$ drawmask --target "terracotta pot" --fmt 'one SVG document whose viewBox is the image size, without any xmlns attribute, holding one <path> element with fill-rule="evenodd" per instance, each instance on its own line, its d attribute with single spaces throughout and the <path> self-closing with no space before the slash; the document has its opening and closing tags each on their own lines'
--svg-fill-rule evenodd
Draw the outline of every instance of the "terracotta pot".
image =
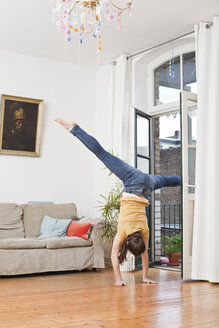
<svg viewBox="0 0 219 328">
<path fill-rule="evenodd" d="M 169 259 L 169 263 L 166 265 L 171 266 L 179 266 L 180 264 L 181 253 L 170 253 L 168 257 Z"/>
</svg>

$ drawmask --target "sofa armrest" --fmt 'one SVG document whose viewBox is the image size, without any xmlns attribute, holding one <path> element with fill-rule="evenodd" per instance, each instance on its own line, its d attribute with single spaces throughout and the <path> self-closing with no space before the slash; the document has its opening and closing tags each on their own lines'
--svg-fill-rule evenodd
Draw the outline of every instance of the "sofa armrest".
<svg viewBox="0 0 219 328">
<path fill-rule="evenodd" d="M 105 268 L 104 259 L 103 239 L 103 234 L 104 230 L 103 230 L 105 222 L 104 219 L 85 218 L 81 219 L 79 223 L 92 223 L 90 237 L 93 243 L 94 251 L 94 263 L 93 268 Z"/>
<path fill-rule="evenodd" d="M 92 221 L 91 224 L 92 224 L 91 229 L 90 238 L 92 239 L 93 243 L 93 245 L 103 247 L 103 234 L 104 220 L 100 220 L 100 221 L 92 223 Z"/>
</svg>

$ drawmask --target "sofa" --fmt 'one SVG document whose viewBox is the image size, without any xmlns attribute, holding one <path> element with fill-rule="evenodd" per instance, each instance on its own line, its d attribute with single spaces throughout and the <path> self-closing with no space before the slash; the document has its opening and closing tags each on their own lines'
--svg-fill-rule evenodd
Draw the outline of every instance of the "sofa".
<svg viewBox="0 0 219 328">
<path fill-rule="evenodd" d="M 78 219 L 76 207 L 74 203 L 62 204 L 28 204 L 20 205 L 12 203 L 0 203 L 0 275 L 17 275 L 34 273 L 63 271 L 74 270 L 82 270 L 86 268 L 93 268 L 95 269 L 104 268 L 104 256 L 102 234 L 103 236 L 103 221 L 95 219 Z M 90 233 L 87 240 L 79 237 L 66 237 L 40 238 L 41 224 L 46 214 L 52 218 L 76 220 L 77 223 L 86 222 L 90 222 L 91 226 Z"/>
</svg>

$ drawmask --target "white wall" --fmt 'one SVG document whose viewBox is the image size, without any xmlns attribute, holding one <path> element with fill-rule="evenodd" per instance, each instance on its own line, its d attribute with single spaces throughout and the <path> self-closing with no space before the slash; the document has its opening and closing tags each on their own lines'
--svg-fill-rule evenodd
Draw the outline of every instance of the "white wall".
<svg viewBox="0 0 219 328">
<path fill-rule="evenodd" d="M 39 158 L 7 155 L 0 154 L 1 181 L 0 186 L 0 202 L 7 202 L 24 203 L 30 200 L 39 201 L 52 201 L 56 203 L 75 202 L 77 206 L 79 216 L 90 216 L 95 214 L 94 200 L 95 180 L 95 158 L 82 144 L 67 131 L 52 120 L 57 117 L 78 122 L 82 127 L 91 133 L 95 133 L 96 89 L 96 70 L 75 65 L 7 52 L 0 52 L 0 94 L 5 94 L 24 97 L 44 99 L 44 111 L 42 129 L 41 154 Z"/>
<path fill-rule="evenodd" d="M 97 73 L 97 89 L 96 128 L 95 136 L 102 146 L 108 151 L 112 150 L 112 139 L 113 141 L 112 130 L 113 113 L 114 99 L 113 87 L 114 79 L 114 69 L 113 65 L 109 64 L 100 67 Z M 100 196 L 101 194 L 106 196 L 111 189 L 115 180 L 113 175 L 109 176 L 109 170 L 105 168 L 104 164 L 98 160 L 96 163 L 96 185 L 95 194 L 97 205 L 101 206 L 100 202 L 104 201 Z M 100 216 L 100 210 L 97 206 L 96 211 L 96 216 Z"/>
</svg>

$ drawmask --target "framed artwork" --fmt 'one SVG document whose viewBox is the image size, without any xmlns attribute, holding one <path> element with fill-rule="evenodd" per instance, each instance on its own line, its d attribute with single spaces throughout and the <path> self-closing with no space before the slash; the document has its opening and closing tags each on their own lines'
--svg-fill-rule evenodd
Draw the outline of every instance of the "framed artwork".
<svg viewBox="0 0 219 328">
<path fill-rule="evenodd" d="M 43 104 L 43 100 L 33 99 L 6 95 L 2 95 L 1 108 L 0 143 L 0 154 L 22 155 L 27 156 L 40 156 L 40 148 L 41 130 L 42 120 Z"/>
</svg>

